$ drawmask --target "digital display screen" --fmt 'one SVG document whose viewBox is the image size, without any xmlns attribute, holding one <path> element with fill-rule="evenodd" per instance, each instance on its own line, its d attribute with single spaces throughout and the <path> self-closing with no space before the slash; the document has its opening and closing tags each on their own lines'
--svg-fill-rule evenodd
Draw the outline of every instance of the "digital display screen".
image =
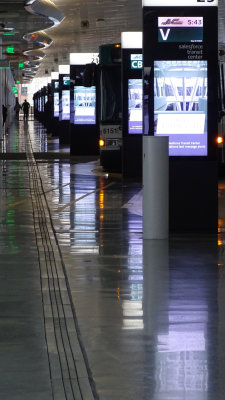
<svg viewBox="0 0 225 400">
<path fill-rule="evenodd" d="M 207 101 L 208 90 L 207 67 L 207 61 L 199 60 L 187 61 L 154 61 L 154 136 L 169 136 L 169 155 L 174 156 L 207 156 L 208 152 L 207 145 Z"/>
<path fill-rule="evenodd" d="M 57 92 L 55 93 L 54 94 L 54 117 L 59 117 L 59 93 Z"/>
<path fill-rule="evenodd" d="M 64 78 L 63 76 L 63 85 L 67 86 L 70 85 L 70 77 L 69 76 L 65 76 Z"/>
<path fill-rule="evenodd" d="M 79 86 L 75 86 L 74 89 L 74 124 L 95 124 L 96 122 L 96 88 L 95 86 L 89 87 Z"/>
<path fill-rule="evenodd" d="M 40 111 L 43 112 L 44 110 L 44 98 L 42 94 L 40 105 Z"/>
<path fill-rule="evenodd" d="M 41 108 L 41 99 L 39 96 L 38 101 L 38 111 L 41 112 L 42 111 Z"/>
<path fill-rule="evenodd" d="M 172 43 L 172 42 L 176 43 L 183 42 L 189 43 L 190 42 L 203 42 L 203 17 L 158 17 L 158 42 L 167 42 Z"/>
<path fill-rule="evenodd" d="M 56 81 L 55 84 L 55 89 L 59 89 L 59 81 Z"/>
<path fill-rule="evenodd" d="M 130 68 L 133 69 L 142 69 L 143 65 L 143 55 L 141 54 L 131 54 L 130 57 L 131 65 L 130 63 Z"/>
<path fill-rule="evenodd" d="M 131 134 L 142 134 L 142 95 L 143 91 L 142 86 L 142 79 L 129 79 L 128 82 L 128 133 Z"/>
<path fill-rule="evenodd" d="M 70 118 L 70 91 L 68 90 L 63 90 L 62 93 L 62 120 L 69 120 Z"/>
</svg>

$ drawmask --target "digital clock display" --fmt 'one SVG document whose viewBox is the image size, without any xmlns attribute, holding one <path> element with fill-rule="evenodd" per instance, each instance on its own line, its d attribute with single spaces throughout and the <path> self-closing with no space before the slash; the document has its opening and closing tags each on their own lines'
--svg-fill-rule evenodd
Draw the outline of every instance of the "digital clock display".
<svg viewBox="0 0 225 400">
<path fill-rule="evenodd" d="M 170 42 L 177 43 L 182 42 L 186 43 L 193 42 L 203 42 L 203 17 L 158 17 L 158 42 Z"/>
</svg>

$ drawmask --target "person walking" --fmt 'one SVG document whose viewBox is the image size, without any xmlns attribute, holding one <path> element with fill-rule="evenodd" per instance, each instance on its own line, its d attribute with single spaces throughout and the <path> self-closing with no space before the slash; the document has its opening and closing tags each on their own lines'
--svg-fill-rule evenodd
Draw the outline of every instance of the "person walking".
<svg viewBox="0 0 225 400">
<path fill-rule="evenodd" d="M 22 108 L 18 101 L 18 98 L 16 98 L 16 102 L 14 108 L 16 119 L 19 120 L 19 113 Z"/>
<path fill-rule="evenodd" d="M 4 126 L 7 119 L 7 108 L 3 103 L 2 108 L 2 112 L 3 126 Z"/>
<path fill-rule="evenodd" d="M 24 114 L 24 120 L 27 120 L 29 115 L 29 113 L 30 103 L 25 99 L 22 105 L 22 109 Z"/>
</svg>

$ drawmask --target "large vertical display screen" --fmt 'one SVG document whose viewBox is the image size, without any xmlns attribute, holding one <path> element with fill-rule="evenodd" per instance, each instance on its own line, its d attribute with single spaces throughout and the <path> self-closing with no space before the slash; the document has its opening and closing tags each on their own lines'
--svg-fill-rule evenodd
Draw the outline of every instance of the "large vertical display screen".
<svg viewBox="0 0 225 400">
<path fill-rule="evenodd" d="M 57 92 L 55 93 L 54 94 L 54 117 L 59 117 L 59 93 Z"/>
<path fill-rule="evenodd" d="M 74 89 L 74 124 L 96 124 L 96 88 L 95 86 L 89 87 L 79 86 L 75 86 Z"/>
<path fill-rule="evenodd" d="M 128 133 L 131 134 L 142 134 L 142 79 L 129 79 L 128 82 Z"/>
<path fill-rule="evenodd" d="M 62 120 L 69 120 L 70 118 L 70 91 L 68 90 L 63 90 L 62 93 Z"/>
<path fill-rule="evenodd" d="M 196 60 L 190 61 L 181 60 L 177 61 L 154 61 L 154 136 L 169 136 L 169 155 L 174 156 L 207 156 L 208 152 L 207 145 L 207 99 L 208 91 L 207 68 L 207 61 L 201 60 Z"/>
<path fill-rule="evenodd" d="M 44 110 L 44 103 L 45 105 L 44 101 L 44 97 L 42 94 L 41 101 L 41 112 L 45 111 Z"/>
</svg>

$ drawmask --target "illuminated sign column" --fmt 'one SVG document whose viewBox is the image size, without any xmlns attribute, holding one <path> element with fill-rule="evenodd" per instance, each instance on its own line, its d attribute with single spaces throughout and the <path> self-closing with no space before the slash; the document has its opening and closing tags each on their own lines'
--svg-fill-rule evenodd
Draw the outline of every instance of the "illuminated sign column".
<svg viewBox="0 0 225 400">
<path fill-rule="evenodd" d="M 97 123 L 96 96 L 97 96 L 96 89 L 96 82 L 98 58 L 98 53 L 70 53 L 70 70 L 71 82 L 70 105 L 71 138 L 70 151 L 73 155 L 97 154 L 98 150 Z"/>
<path fill-rule="evenodd" d="M 122 173 L 124 178 L 141 178 L 142 172 L 142 114 L 143 116 L 142 103 L 143 94 L 142 75 L 143 60 L 142 53 L 142 32 L 122 32 L 121 37 L 122 63 L 122 131 L 123 135 L 122 158 Z"/>
<path fill-rule="evenodd" d="M 66 121 L 70 119 L 70 66 L 68 65 L 59 65 L 59 121 Z"/>
<path fill-rule="evenodd" d="M 52 131 L 52 136 L 59 136 L 58 129 L 59 123 L 58 125 L 59 111 L 59 72 L 52 72 L 51 75 L 51 87 L 53 106 L 53 112 Z"/>
<path fill-rule="evenodd" d="M 53 100 L 54 118 L 58 118 L 59 116 L 59 73 L 57 72 L 52 72 L 51 75 L 51 83 L 53 96 Z"/>
<path fill-rule="evenodd" d="M 170 186 L 171 230 L 198 231 L 217 231 L 217 199 L 216 146 L 217 124 L 217 80 L 218 38 L 217 34 L 218 18 L 217 0 L 207 1 L 193 0 L 173 1 L 159 0 L 143 0 L 143 25 L 144 85 L 144 104 L 143 131 L 144 135 L 169 136 L 169 148 L 171 179 Z M 186 183 L 183 188 L 186 194 L 185 200 L 179 192 L 178 181 L 182 182 L 185 175 Z M 212 198 L 212 205 L 200 207 L 199 200 L 205 203 L 204 196 Z M 212 185 L 211 189 L 207 189 L 207 183 L 205 176 L 207 176 Z M 189 216 L 189 212 L 185 207 L 185 203 L 187 208 L 192 209 L 193 214 Z M 192 182 L 197 179 L 195 189 Z M 182 202 L 184 217 L 182 213 L 180 202 Z M 210 211 L 212 206 L 215 211 Z M 210 191 L 213 187 L 215 192 Z"/>
<path fill-rule="evenodd" d="M 69 144 L 70 142 L 70 105 L 70 65 L 59 65 L 59 111 L 58 126 L 59 140 L 60 144 Z M 57 104 L 57 96 L 55 100 Z M 57 81 L 56 83 L 57 87 Z"/>
</svg>

